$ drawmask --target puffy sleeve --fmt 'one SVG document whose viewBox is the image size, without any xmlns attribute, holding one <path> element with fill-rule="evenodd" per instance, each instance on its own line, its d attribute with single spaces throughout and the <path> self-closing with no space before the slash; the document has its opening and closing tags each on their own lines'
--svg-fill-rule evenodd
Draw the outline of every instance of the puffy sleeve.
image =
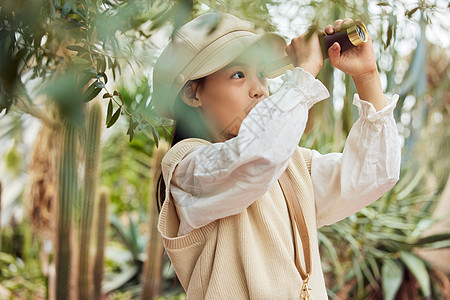
<svg viewBox="0 0 450 300">
<path fill-rule="evenodd" d="M 360 116 L 353 126 L 346 141 L 343 153 L 332 153 L 323 155 L 316 151 L 312 151 L 311 173 L 314 189 L 316 205 L 318 227 L 334 223 L 358 211 L 375 201 L 395 185 L 399 178 L 401 157 L 401 147 L 396 125 L 393 115 L 393 111 L 398 100 L 397 94 L 391 98 L 385 96 L 387 106 L 377 112 L 371 103 L 361 100 L 356 93 L 353 104 L 357 106 Z"/>
</svg>

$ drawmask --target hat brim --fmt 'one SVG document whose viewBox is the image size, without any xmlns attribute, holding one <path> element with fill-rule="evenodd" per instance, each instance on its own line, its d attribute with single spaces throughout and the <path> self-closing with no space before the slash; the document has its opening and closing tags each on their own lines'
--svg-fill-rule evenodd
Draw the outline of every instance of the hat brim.
<svg viewBox="0 0 450 300">
<path fill-rule="evenodd" d="M 196 61 L 192 62 L 197 66 L 186 78 L 193 80 L 205 77 L 223 68 L 231 63 L 248 49 L 257 44 L 262 44 L 259 49 L 261 57 L 266 57 L 272 60 L 283 56 L 286 43 L 283 37 L 277 34 L 271 33 L 264 33 L 266 34 L 241 35 L 234 38 L 230 39 L 224 44 L 219 47 L 216 45 L 212 45 L 212 49 L 217 49 L 214 51 L 208 51 L 208 49 L 196 57 Z"/>
</svg>

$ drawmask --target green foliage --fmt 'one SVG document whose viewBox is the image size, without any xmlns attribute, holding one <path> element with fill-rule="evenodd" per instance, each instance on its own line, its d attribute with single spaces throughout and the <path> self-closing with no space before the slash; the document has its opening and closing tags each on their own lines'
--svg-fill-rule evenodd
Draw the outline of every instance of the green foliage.
<svg viewBox="0 0 450 300">
<path fill-rule="evenodd" d="M 389 260 L 385 260 L 381 268 L 381 274 L 383 291 L 384 299 L 387 300 L 394 300 L 397 293 L 403 280 L 404 272 L 404 265 L 397 261 Z"/>
<path fill-rule="evenodd" d="M 147 38 L 168 20 L 174 21 L 169 17 L 172 11 L 178 12 L 188 4 L 189 12 L 192 5 L 192 1 L 147 2 L 149 1 L 89 1 L 85 0 L 75 1 L 60 1 L 28 0 L 18 1 L 6 0 L 0 11 L 0 56 L 2 60 L 0 71 L 0 112 L 11 107 L 14 102 L 25 111 L 37 115 L 32 100 L 37 94 L 44 93 L 59 104 L 62 115 L 79 115 L 84 102 L 92 101 L 102 90 L 106 90 L 105 97 L 115 102 L 118 107 L 113 114 L 107 114 L 108 127 L 112 126 L 122 113 L 126 113 L 130 119 L 131 140 L 135 128 L 134 123 L 142 127 L 143 119 L 136 111 L 128 111 L 123 108 L 124 102 L 119 92 L 115 91 L 110 93 L 107 88 L 108 77 L 111 72 L 114 81 L 125 65 L 141 67 L 142 63 L 133 53 L 133 44 L 136 40 L 127 36 L 130 31 Z M 33 91 L 31 97 L 25 87 L 29 80 L 36 80 L 46 88 Z M 142 111 L 152 111 L 151 106 L 146 100 Z M 148 23 L 152 24 L 150 30 L 146 29 Z"/>
<path fill-rule="evenodd" d="M 450 233 L 421 238 L 421 233 L 433 223 L 430 208 L 436 197 L 423 189 L 424 173 L 419 171 L 415 173 L 405 171 L 415 167 L 410 165 L 403 170 L 398 184 L 378 201 L 352 216 L 333 225 L 321 228 L 319 238 L 324 254 L 324 268 L 326 273 L 333 274 L 332 278 L 338 278 L 330 285 L 332 292 L 337 292 L 347 286 L 350 290 L 349 295 L 340 295 L 354 299 L 364 299 L 382 286 L 384 294 L 384 299 L 394 299 L 404 281 L 404 275 L 407 271 L 417 279 L 423 298 L 438 297 L 433 291 L 431 284 L 432 269 L 420 258 L 412 253 L 418 248 L 437 248 L 450 246 Z M 413 285 L 408 289 L 416 289 Z M 440 290 L 436 285 L 435 290 Z"/>
<path fill-rule="evenodd" d="M 42 275 L 38 260 L 31 260 L 25 263 L 19 258 L 7 253 L 0 252 L 0 277 L 2 286 L 11 292 L 11 299 L 45 299 L 46 292 L 45 287 L 45 279 Z"/>
<path fill-rule="evenodd" d="M 14 220 L 10 226 L 2 228 L 1 237 L 3 239 L 2 248 L 0 252 L 0 280 L 1 286 L 10 292 L 10 299 L 45 299 L 46 295 L 46 289 L 47 279 L 44 275 L 41 268 L 41 261 L 36 259 L 39 255 L 38 251 L 40 243 L 38 238 L 32 238 L 30 229 L 30 225 L 27 219 L 17 225 Z"/>
</svg>

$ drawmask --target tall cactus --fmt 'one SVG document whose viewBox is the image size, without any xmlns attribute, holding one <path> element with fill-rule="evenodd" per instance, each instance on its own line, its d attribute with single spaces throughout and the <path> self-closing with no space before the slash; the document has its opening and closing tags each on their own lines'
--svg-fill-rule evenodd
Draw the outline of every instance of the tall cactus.
<svg viewBox="0 0 450 300">
<path fill-rule="evenodd" d="M 90 270 L 91 264 L 91 231 L 97 187 L 99 175 L 100 149 L 100 145 L 102 125 L 102 110 L 99 101 L 94 101 L 89 109 L 85 149 L 85 171 L 83 185 L 83 191 L 80 206 L 80 213 L 78 217 L 79 221 L 79 248 L 78 291 L 80 300 L 91 300 L 93 291 L 92 274 Z"/>
<path fill-rule="evenodd" d="M 0 181 L 0 253 L 2 250 L 2 229 L 1 220 L 2 204 L 2 200 L 1 202 L 2 196 L 2 184 Z"/>
<path fill-rule="evenodd" d="M 110 197 L 108 188 L 102 188 L 99 194 L 97 209 L 97 222 L 96 226 L 97 236 L 97 242 L 95 258 L 94 260 L 93 279 L 94 286 L 93 297 L 92 299 L 102 299 L 102 284 L 104 265 L 104 257 L 107 234 L 108 224 L 109 226 L 108 217 L 108 209 Z"/>
<path fill-rule="evenodd" d="M 161 173 L 161 160 L 168 150 L 169 146 L 166 142 L 160 142 L 159 147 L 154 149 L 153 154 L 152 168 L 151 185 L 153 188 L 150 189 L 150 197 L 148 209 L 149 241 L 147 247 L 147 257 L 144 266 L 142 281 L 142 288 L 141 299 L 153 299 L 158 295 L 161 279 L 161 270 L 163 250 L 162 240 L 157 230 L 158 213 L 155 196 L 156 184 Z"/>
<path fill-rule="evenodd" d="M 73 211 L 73 206 L 77 196 L 77 129 L 74 120 L 68 120 L 64 123 L 63 134 L 63 142 L 59 159 L 58 182 L 57 224 L 56 237 L 56 291 L 55 295 L 56 299 L 70 299 L 70 285 L 71 253 L 70 240 Z"/>
</svg>

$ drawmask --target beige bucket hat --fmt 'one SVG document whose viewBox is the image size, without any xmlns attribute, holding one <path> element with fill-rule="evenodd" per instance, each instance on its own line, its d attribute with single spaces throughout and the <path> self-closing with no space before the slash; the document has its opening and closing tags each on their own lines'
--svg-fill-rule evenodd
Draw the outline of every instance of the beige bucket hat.
<svg viewBox="0 0 450 300">
<path fill-rule="evenodd" d="M 153 92 L 152 99 L 156 112 L 163 117 L 174 119 L 173 106 L 179 92 L 188 81 L 202 78 L 219 70 L 229 64 L 253 45 L 257 43 L 262 45 L 267 55 L 271 55 L 270 60 L 283 56 L 287 41 L 281 36 L 274 33 L 268 33 L 256 28 L 254 24 L 240 19 L 230 14 L 206 13 L 189 22 L 180 28 L 157 60 L 153 72 Z"/>
</svg>

